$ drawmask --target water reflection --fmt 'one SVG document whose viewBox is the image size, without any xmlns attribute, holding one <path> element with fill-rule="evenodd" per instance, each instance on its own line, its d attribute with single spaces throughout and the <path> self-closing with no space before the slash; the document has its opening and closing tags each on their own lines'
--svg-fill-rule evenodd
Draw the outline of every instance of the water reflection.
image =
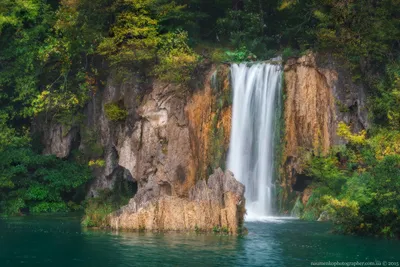
<svg viewBox="0 0 400 267">
<path fill-rule="evenodd" d="M 235 266 L 236 258 L 238 255 L 238 251 L 243 251 L 242 245 L 244 240 L 237 237 L 229 236 L 209 235 L 189 233 L 139 233 L 116 232 L 108 234 L 113 237 L 115 244 L 123 254 L 124 259 L 130 259 L 137 262 L 137 258 L 141 257 L 141 262 L 159 266 L 181 266 L 184 262 L 184 266 Z"/>
<path fill-rule="evenodd" d="M 279 219 L 266 222 L 253 222 L 245 224 L 249 230 L 248 236 L 242 237 L 177 233 L 142 233 L 97 231 L 80 229 L 79 217 L 39 217 L 0 219 L 0 267 L 10 267 L 19 266 L 56 267 L 121 266 L 310 266 L 311 261 L 359 261 L 380 260 L 395 261 L 400 249 L 400 242 L 393 240 L 383 240 L 335 235 L 329 231 L 331 225 Z"/>
</svg>

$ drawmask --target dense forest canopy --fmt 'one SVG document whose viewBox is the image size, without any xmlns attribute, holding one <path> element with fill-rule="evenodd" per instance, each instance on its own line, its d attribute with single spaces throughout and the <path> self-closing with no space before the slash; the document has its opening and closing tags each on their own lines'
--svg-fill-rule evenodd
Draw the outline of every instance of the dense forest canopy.
<svg viewBox="0 0 400 267">
<path fill-rule="evenodd" d="M 15 213 L 27 208 L 34 212 L 66 210 L 76 208 L 74 202 L 79 202 L 81 187 L 91 178 L 88 162 L 98 162 L 99 155 L 85 154 L 65 159 L 43 156 L 31 126 L 34 120 L 56 120 L 68 127 L 79 124 L 82 117 L 82 109 L 102 85 L 109 69 L 117 69 L 121 79 L 135 72 L 146 82 L 156 78 L 185 86 L 198 66 L 209 62 L 213 63 L 267 59 L 281 54 L 284 60 L 289 57 L 302 55 L 308 51 L 329 53 L 345 62 L 355 81 L 362 84 L 368 89 L 370 116 L 373 125 L 368 132 L 353 135 L 347 131 L 346 125 L 341 125 L 340 134 L 350 142 L 341 152 L 347 159 L 347 166 L 338 161 L 334 151 L 328 156 L 315 153 L 308 164 L 308 171 L 315 179 L 315 203 L 305 209 L 309 214 L 320 212 L 326 203 L 335 213 L 344 231 L 392 235 L 400 232 L 399 206 L 400 176 L 399 172 L 400 82 L 400 0 L 118 0 L 1 0 L 0 8 L 0 212 Z M 125 115 L 117 106 L 109 106 L 110 115 L 117 120 Z"/>
</svg>

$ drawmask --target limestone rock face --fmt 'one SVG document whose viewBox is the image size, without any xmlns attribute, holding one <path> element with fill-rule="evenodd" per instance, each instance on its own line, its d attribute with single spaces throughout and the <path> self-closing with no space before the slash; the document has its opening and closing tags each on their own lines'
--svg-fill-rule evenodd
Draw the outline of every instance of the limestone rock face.
<svg viewBox="0 0 400 267">
<path fill-rule="evenodd" d="M 337 74 L 334 72 L 321 73 L 316 67 L 315 58 L 311 56 L 309 57 L 302 57 L 295 62 L 286 64 L 285 69 L 285 83 L 286 87 L 285 116 L 286 134 L 285 138 L 287 143 L 286 150 L 289 155 L 296 155 L 300 146 L 312 148 L 320 146 L 323 151 L 327 151 L 332 144 L 335 133 L 336 113 L 334 96 L 329 85 L 329 79 L 337 79 Z"/>
<path fill-rule="evenodd" d="M 237 234 L 240 230 L 243 220 L 245 211 L 244 186 L 235 179 L 232 173 L 228 171 L 224 173 L 221 169 L 217 169 L 208 179 L 208 181 L 202 180 L 198 181 L 194 187 L 190 190 L 188 199 L 175 196 L 160 196 L 149 199 L 138 193 L 130 202 L 129 204 L 110 216 L 110 224 L 112 228 L 118 229 L 168 231 L 192 231 L 197 228 L 206 231 L 211 231 L 215 226 L 227 228 L 231 234 Z"/>
<path fill-rule="evenodd" d="M 195 92 L 189 99 L 186 106 L 186 111 L 189 125 L 188 125 L 190 136 L 190 145 L 193 156 L 189 166 L 189 180 L 193 181 L 210 176 L 210 170 L 223 166 L 225 163 L 230 140 L 232 113 L 231 103 L 227 100 L 232 99 L 230 81 L 230 72 L 229 67 L 224 65 L 217 68 L 212 67 L 208 73 L 202 89 Z M 191 186 L 195 185 L 192 182 Z"/>
<path fill-rule="evenodd" d="M 43 141 L 45 145 L 45 150 L 44 148 L 43 154 L 48 154 L 55 155 L 60 158 L 65 158 L 70 154 L 72 145 L 77 138 L 78 129 L 75 127 L 69 129 L 61 124 L 60 123 L 52 122 L 47 128 L 44 132 Z"/>
<path fill-rule="evenodd" d="M 130 80 L 118 83 L 116 78 L 110 75 L 104 90 L 100 90 L 93 98 L 86 110 L 87 121 L 82 132 L 86 129 L 94 133 L 104 152 L 102 156 L 105 162 L 105 166 L 96 170 L 96 178 L 90 189 L 89 196 L 96 196 L 98 190 L 112 187 L 115 177 L 116 170 L 124 170 L 116 173 L 124 173 L 124 178 L 137 182 L 138 186 L 138 194 L 144 199 L 150 200 L 156 197 L 165 195 L 169 196 L 188 197 L 189 191 L 198 180 L 208 178 L 209 170 L 219 166 L 219 162 L 224 161 L 223 154 L 228 150 L 231 113 L 230 106 L 226 105 L 218 111 L 216 107 L 219 102 L 217 97 L 222 95 L 222 91 L 229 91 L 228 76 L 228 67 L 223 68 L 225 72 L 220 91 L 214 93 L 211 87 L 211 79 L 216 72 L 215 67 L 210 66 L 198 79 L 199 84 L 186 89 L 175 85 L 154 81 L 146 86 L 139 83 L 134 77 Z M 128 111 L 128 115 L 124 121 L 110 121 L 107 117 L 103 106 L 108 103 L 122 103 L 124 108 Z M 85 150 L 85 140 L 81 140 L 81 149 Z M 210 164 L 218 161 L 218 164 Z"/>
<path fill-rule="evenodd" d="M 228 66 L 217 67 L 209 65 L 199 71 L 198 76 L 187 88 L 154 80 L 144 82 L 134 74 L 128 79 L 120 80 L 116 72 L 111 72 L 106 81 L 98 82 L 96 90 L 92 90 L 90 100 L 84 110 L 83 121 L 79 120 L 68 132 L 58 123 L 44 130 L 45 153 L 54 154 L 60 157 L 68 157 L 72 149 L 79 149 L 87 160 L 102 161 L 101 165 L 92 167 L 95 178 L 88 187 L 88 197 L 96 197 L 102 189 L 112 189 L 116 182 L 122 178 L 137 184 L 137 192 L 128 206 L 123 208 L 119 216 L 113 215 L 113 227 L 117 228 L 138 229 L 142 227 L 153 230 L 194 230 L 195 226 L 208 231 L 215 226 L 227 226 L 233 234 L 237 232 L 239 221 L 243 220 L 244 212 L 243 186 L 237 183 L 231 173 L 223 173 L 220 169 L 210 176 L 212 171 L 225 163 L 229 142 L 231 119 L 231 95 Z M 108 118 L 105 107 L 109 102 L 126 111 L 127 115 L 116 122 Z"/>
<path fill-rule="evenodd" d="M 130 86 L 124 85 L 114 86 L 111 78 L 104 91 L 88 108 L 88 116 L 91 122 L 87 128 L 92 129 L 97 129 L 97 134 L 104 150 L 105 167 L 100 170 L 91 188 L 91 194 L 95 196 L 97 191 L 103 188 L 111 188 L 114 180 L 113 174 L 116 169 L 120 168 L 124 170 L 126 178 L 138 183 L 138 188 L 141 194 L 150 199 L 163 194 L 172 195 L 182 195 L 187 194 L 183 188 L 188 172 L 187 167 L 192 156 L 190 148 L 188 124 L 185 112 L 186 94 L 179 91 L 179 88 L 173 85 L 154 82 L 150 90 L 143 92 L 143 88 L 136 88 L 133 81 Z M 116 103 L 125 102 L 124 107 L 128 112 L 127 118 L 123 121 L 110 121 L 105 114 L 104 105 L 111 102 Z M 99 113 L 95 114 L 96 109 Z"/>
<path fill-rule="evenodd" d="M 118 156 L 118 165 L 128 171 L 138 184 L 138 191 L 128 205 L 113 215 L 110 221 L 112 228 L 160 230 L 194 230 L 195 226 L 204 230 L 210 230 L 215 226 L 227 227 L 231 233 L 237 233 L 244 216 L 244 187 L 235 180 L 230 172 L 224 173 L 219 169 L 209 177 L 210 169 L 214 169 L 224 163 L 229 141 L 231 118 L 229 75 L 229 67 L 223 66 L 217 70 L 214 66 L 206 71 L 200 87 L 184 91 L 177 86 L 155 82 L 135 109 L 137 116 L 128 120 L 113 131 L 114 137 L 112 144 Z M 221 78 L 216 82 L 218 73 Z M 108 179 L 96 179 L 103 182 Z"/>
<path fill-rule="evenodd" d="M 333 59 L 330 55 L 317 55 L 312 53 L 297 59 L 289 59 L 284 67 L 285 85 L 284 91 L 286 96 L 284 108 L 285 137 L 282 168 L 283 178 L 280 185 L 284 188 L 284 201 L 288 201 L 289 195 L 295 191 L 303 191 L 311 181 L 302 172 L 302 164 L 305 152 L 327 153 L 332 146 L 346 143 L 336 134 L 338 123 L 342 121 L 350 125 L 353 131 L 357 132 L 368 127 L 365 95 L 363 87 L 353 83 L 349 72 L 337 59 Z"/>
</svg>

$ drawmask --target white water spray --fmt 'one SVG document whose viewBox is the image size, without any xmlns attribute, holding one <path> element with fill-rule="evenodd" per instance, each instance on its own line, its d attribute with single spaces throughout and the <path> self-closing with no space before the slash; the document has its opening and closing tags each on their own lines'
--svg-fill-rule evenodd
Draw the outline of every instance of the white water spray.
<svg viewBox="0 0 400 267">
<path fill-rule="evenodd" d="M 253 220 L 255 219 L 273 215 L 273 210 L 274 188 L 273 184 L 274 166 L 274 138 L 275 136 L 277 112 L 280 112 L 280 101 L 282 74 L 281 65 L 260 63 L 251 65 L 243 64 L 232 64 L 231 71 L 233 94 L 233 103 L 232 126 L 229 155 L 228 156 L 228 169 L 232 171 L 237 179 L 246 186 L 245 198 L 246 196 L 247 219 Z"/>
</svg>

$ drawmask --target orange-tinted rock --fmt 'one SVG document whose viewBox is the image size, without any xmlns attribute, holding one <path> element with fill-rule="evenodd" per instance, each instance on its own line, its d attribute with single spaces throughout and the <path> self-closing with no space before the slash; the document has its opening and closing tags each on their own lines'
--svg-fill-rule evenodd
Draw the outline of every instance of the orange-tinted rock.
<svg viewBox="0 0 400 267">
<path fill-rule="evenodd" d="M 235 180 L 232 173 L 228 171 L 224 174 L 221 169 L 217 169 L 209 178 L 207 182 L 203 180 L 198 181 L 194 187 L 190 190 L 188 198 L 182 198 L 174 196 L 165 196 L 156 198 L 145 204 L 140 202 L 136 197 L 130 201 L 130 203 L 119 211 L 112 214 L 109 219 L 111 227 L 115 229 L 141 230 L 158 231 L 193 231 L 195 230 L 210 231 L 215 227 L 225 228 L 232 234 L 236 234 L 240 233 L 245 211 L 244 186 Z"/>
<path fill-rule="evenodd" d="M 341 120 L 350 125 L 355 132 L 368 126 L 367 118 L 365 110 L 365 96 L 362 86 L 353 83 L 349 73 L 340 62 L 329 55 L 317 55 L 311 53 L 297 59 L 289 59 L 284 66 L 285 92 L 284 117 L 285 129 L 284 144 L 281 185 L 284 189 L 283 201 L 294 201 L 294 197 L 288 196 L 293 193 L 293 186 L 303 189 L 307 185 L 299 185 L 296 177 L 303 172 L 303 166 L 306 154 L 325 154 L 335 145 L 343 144 L 346 142 L 336 134 L 338 124 Z M 311 192 L 307 191 L 304 195 L 302 200 L 306 203 Z M 311 182 L 301 174 L 302 181 Z"/>
</svg>

